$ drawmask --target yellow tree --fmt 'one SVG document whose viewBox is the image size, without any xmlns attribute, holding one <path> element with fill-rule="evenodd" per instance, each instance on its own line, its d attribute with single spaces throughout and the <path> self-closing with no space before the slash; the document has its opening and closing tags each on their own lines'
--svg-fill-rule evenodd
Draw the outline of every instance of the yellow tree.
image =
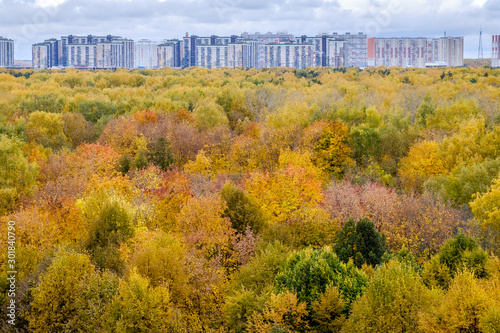
<svg viewBox="0 0 500 333">
<path fill-rule="evenodd" d="M 28 122 L 26 126 L 26 134 L 29 141 L 34 142 L 53 149 L 60 149 L 68 144 L 68 140 L 64 132 L 64 121 L 61 114 L 50 113 L 39 111 L 37 111 L 30 114 Z"/>
<path fill-rule="evenodd" d="M 403 187 L 408 190 L 422 191 L 424 182 L 430 177 L 445 173 L 446 171 L 443 161 L 439 157 L 438 152 L 438 146 L 436 142 L 432 141 L 423 141 L 412 146 L 407 156 L 402 159 L 399 174 Z"/>
<path fill-rule="evenodd" d="M 303 145 L 307 148 L 314 151 L 316 165 L 325 171 L 330 172 L 338 176 L 343 174 L 345 167 L 353 163 L 352 156 L 353 152 L 349 144 L 349 128 L 344 123 L 321 120 L 314 123 L 304 130 Z"/>
<path fill-rule="evenodd" d="M 481 224 L 495 240 L 497 244 L 500 244 L 500 178 L 498 178 L 492 182 L 493 184 L 490 191 L 476 197 L 470 204 L 474 216 L 481 222 Z"/>
<path fill-rule="evenodd" d="M 271 221 L 277 223 L 287 221 L 298 209 L 316 207 L 323 199 L 323 195 L 321 189 L 321 182 L 317 180 L 307 173 L 306 169 L 289 165 L 287 167 L 278 169 L 275 173 L 253 173 L 246 181 L 245 186 L 249 195 L 263 210 Z"/>
<path fill-rule="evenodd" d="M 190 198 L 180 212 L 177 218 L 179 231 L 183 233 L 191 245 L 200 250 L 209 258 L 214 258 L 224 254 L 228 249 L 229 244 L 234 231 L 231 227 L 230 219 L 223 217 L 224 213 L 225 205 L 219 196 L 212 194 Z"/>
<path fill-rule="evenodd" d="M 30 163 L 24 155 L 22 151 L 22 143 L 17 139 L 8 137 L 4 135 L 0 135 L 0 216 L 13 206 L 18 199 L 20 195 L 28 194 L 33 190 L 38 172 L 38 165 L 35 163 Z"/>
</svg>

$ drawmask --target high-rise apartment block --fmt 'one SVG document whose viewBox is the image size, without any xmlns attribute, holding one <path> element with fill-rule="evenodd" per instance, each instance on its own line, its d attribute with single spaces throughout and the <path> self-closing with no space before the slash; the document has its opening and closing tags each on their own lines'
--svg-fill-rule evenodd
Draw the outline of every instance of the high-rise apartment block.
<svg viewBox="0 0 500 333">
<path fill-rule="evenodd" d="M 227 62 L 227 66 L 231 68 L 240 68 L 238 67 L 248 68 L 255 67 L 257 60 L 257 56 L 255 51 L 256 49 L 257 42 L 253 40 L 244 40 L 245 39 L 228 44 L 227 49 L 228 47 Z"/>
<path fill-rule="evenodd" d="M 134 58 L 134 64 L 136 68 L 142 68 L 151 69 L 158 68 L 158 58 L 157 43 L 150 41 L 152 40 L 142 39 L 135 43 Z"/>
<path fill-rule="evenodd" d="M 493 35 L 492 38 L 492 61 L 491 66 L 494 67 L 500 67 L 500 35 Z"/>
<path fill-rule="evenodd" d="M 261 68 L 267 67 L 266 64 L 266 60 L 265 56 L 266 52 L 266 44 L 286 43 L 294 40 L 294 36 L 292 34 L 288 34 L 285 30 L 281 32 L 274 33 L 270 32 L 264 33 L 257 32 L 253 34 L 250 34 L 246 32 L 242 33 L 240 39 L 246 41 L 253 41 L 252 46 L 252 52 L 253 56 L 250 62 L 250 67 Z"/>
<path fill-rule="evenodd" d="M 314 67 L 315 65 L 314 45 L 309 43 L 302 44 L 287 42 L 281 42 L 283 43 L 265 44 L 264 61 L 264 67 L 290 67 L 302 69 L 309 67 Z"/>
<path fill-rule="evenodd" d="M 183 42 L 184 57 L 183 62 L 183 67 L 189 67 L 194 66 L 212 68 L 227 67 L 227 48 L 228 44 L 236 42 L 238 37 L 234 35 L 229 37 L 221 37 L 214 35 L 207 37 L 201 37 L 194 35 L 184 37 Z"/>
<path fill-rule="evenodd" d="M 333 36 L 345 41 L 344 60 L 344 67 L 355 67 L 362 68 L 367 67 L 367 35 L 361 32 L 354 34 L 347 32 L 342 35 L 338 35 L 334 34 Z"/>
<path fill-rule="evenodd" d="M 388 67 L 392 66 L 421 68 L 439 66 L 452 66 L 454 67 L 463 66 L 463 52 L 464 46 L 463 41 L 463 37 L 442 37 L 440 38 L 369 38 L 367 48 L 367 58 L 369 66 L 384 66 Z"/>
<path fill-rule="evenodd" d="M 157 68 L 167 67 L 176 68 L 181 67 L 181 42 L 175 38 L 171 40 L 165 40 L 160 43 L 157 47 Z"/>
<path fill-rule="evenodd" d="M 13 66 L 14 64 L 14 41 L 0 36 L 0 67 L 6 67 Z"/>
<path fill-rule="evenodd" d="M 134 44 L 133 40 L 111 35 L 103 36 L 79 36 L 69 35 L 67 36 L 62 36 L 60 40 L 52 39 L 33 45 L 33 69 L 48 69 L 56 67 L 97 68 L 134 68 Z"/>
</svg>

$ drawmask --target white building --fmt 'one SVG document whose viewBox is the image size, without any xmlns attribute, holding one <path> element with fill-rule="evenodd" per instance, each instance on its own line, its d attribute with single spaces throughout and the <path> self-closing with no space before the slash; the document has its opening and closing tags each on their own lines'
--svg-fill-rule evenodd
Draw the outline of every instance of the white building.
<svg viewBox="0 0 500 333">
<path fill-rule="evenodd" d="M 275 44 L 266 44 L 265 46 L 264 67 L 286 67 L 302 69 L 316 66 L 315 49 L 313 44 L 277 43 Z"/>
<path fill-rule="evenodd" d="M 443 66 L 456 67 L 463 66 L 463 37 L 451 37 L 431 38 L 419 37 L 417 38 L 370 38 L 368 45 L 368 63 L 373 66 L 384 66 L 389 67 L 393 66 L 402 67 L 413 67 L 418 68 Z"/>
<path fill-rule="evenodd" d="M 158 56 L 157 43 L 150 40 L 144 39 L 135 42 L 134 60 L 134 64 L 136 68 L 146 68 L 150 69 L 154 68 L 158 68 Z"/>
<path fill-rule="evenodd" d="M 497 68 L 495 67 L 500 67 L 500 35 L 493 35 L 492 38 L 492 61 L 491 66 Z"/>
</svg>

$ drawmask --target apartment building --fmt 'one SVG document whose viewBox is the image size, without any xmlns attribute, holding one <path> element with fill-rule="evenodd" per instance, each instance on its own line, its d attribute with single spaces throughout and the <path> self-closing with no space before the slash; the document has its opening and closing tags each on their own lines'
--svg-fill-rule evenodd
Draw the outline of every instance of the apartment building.
<svg viewBox="0 0 500 333">
<path fill-rule="evenodd" d="M 493 35 L 492 38 L 492 61 L 491 66 L 496 68 L 499 67 L 500 67 L 500 35 Z"/>
<path fill-rule="evenodd" d="M 452 37 L 430 38 L 423 37 L 413 38 L 401 37 L 403 38 L 370 38 L 367 47 L 367 63 L 371 66 L 384 66 L 388 67 L 392 66 L 421 68 L 428 67 L 443 66 L 456 67 L 463 66 L 463 50 L 464 46 L 463 41 L 463 37 Z"/>
<path fill-rule="evenodd" d="M 10 39 L 0 36 L 0 67 L 6 67 L 13 66 L 14 64 L 14 41 Z"/>
</svg>

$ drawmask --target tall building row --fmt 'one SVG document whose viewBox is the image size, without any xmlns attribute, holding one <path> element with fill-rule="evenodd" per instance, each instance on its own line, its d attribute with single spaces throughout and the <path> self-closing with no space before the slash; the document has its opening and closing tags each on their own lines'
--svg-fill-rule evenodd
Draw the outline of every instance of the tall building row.
<svg viewBox="0 0 500 333">
<path fill-rule="evenodd" d="M 46 69 L 58 67 L 91 68 L 134 68 L 134 42 L 133 40 L 111 35 L 103 36 L 79 36 L 69 35 L 67 36 L 62 36 L 60 40 L 54 39 L 50 39 L 46 40 L 42 43 L 34 44 L 32 48 L 32 60 L 34 69 Z"/>
<path fill-rule="evenodd" d="M 239 36 L 234 35 L 222 37 L 213 35 L 204 37 L 194 35 L 183 37 L 183 67 L 195 66 L 211 68 L 224 67 L 252 67 L 256 68 L 273 67 L 287 67 L 302 68 L 323 66 L 334 67 L 342 66 L 349 67 L 366 67 L 366 58 L 367 38 L 366 34 L 323 34 L 312 37 L 304 36 L 296 37 L 285 32 L 272 33 L 268 32 L 264 34 L 257 33 L 253 34 L 244 33 Z"/>
<path fill-rule="evenodd" d="M 14 65 L 14 41 L 10 39 L 0 36 L 0 67 L 9 67 Z"/>
<path fill-rule="evenodd" d="M 369 38 L 363 33 L 352 34 L 324 33 L 313 36 L 305 36 L 296 37 L 286 32 L 249 34 L 245 32 L 240 35 L 220 36 L 214 35 L 208 36 L 186 35 L 182 40 L 172 39 L 158 43 L 144 39 L 136 41 L 112 35 L 102 36 L 64 36 L 59 39 L 49 39 L 33 45 L 33 68 L 38 69 L 61 67 L 90 68 L 136 68 L 189 67 L 193 66 L 209 68 L 236 67 L 253 68 L 288 67 L 301 69 L 311 67 L 353 67 L 364 68 L 370 66 L 394 66 L 422 68 L 432 66 L 463 66 L 463 37 L 420 38 Z"/>
</svg>

